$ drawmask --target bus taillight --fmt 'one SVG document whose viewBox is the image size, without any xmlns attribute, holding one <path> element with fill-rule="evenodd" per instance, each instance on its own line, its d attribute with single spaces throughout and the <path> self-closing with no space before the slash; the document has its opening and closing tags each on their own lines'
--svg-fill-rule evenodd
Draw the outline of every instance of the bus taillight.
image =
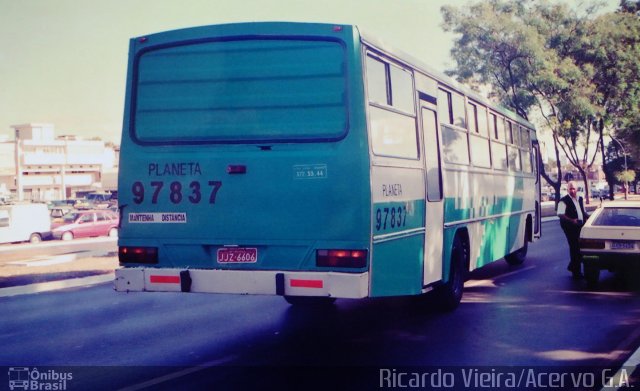
<svg viewBox="0 0 640 391">
<path fill-rule="evenodd" d="M 367 256 L 367 250 L 317 250 L 316 257 L 316 265 L 322 267 L 334 267 L 357 268 L 362 268 L 366 266 Z"/>
<path fill-rule="evenodd" d="M 135 263 L 154 264 L 158 264 L 158 249 L 155 247 L 119 247 L 119 263 Z"/>
</svg>

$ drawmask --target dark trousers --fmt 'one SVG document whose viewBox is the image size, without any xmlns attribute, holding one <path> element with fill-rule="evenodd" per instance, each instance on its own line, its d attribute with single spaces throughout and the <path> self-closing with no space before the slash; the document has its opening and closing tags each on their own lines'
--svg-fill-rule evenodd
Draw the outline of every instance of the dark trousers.
<svg viewBox="0 0 640 391">
<path fill-rule="evenodd" d="M 570 251 L 570 262 L 567 269 L 573 273 L 577 273 L 581 272 L 582 257 L 580 251 L 579 243 L 579 239 L 581 227 L 577 226 L 568 226 L 566 227 L 562 227 L 568 242 Z"/>
</svg>

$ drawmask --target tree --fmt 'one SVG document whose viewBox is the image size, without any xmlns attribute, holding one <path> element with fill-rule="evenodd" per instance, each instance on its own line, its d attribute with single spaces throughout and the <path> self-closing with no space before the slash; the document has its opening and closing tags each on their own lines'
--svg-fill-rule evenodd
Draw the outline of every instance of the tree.
<svg viewBox="0 0 640 391">
<path fill-rule="evenodd" d="M 491 0 L 475 4 L 462 10 L 448 5 L 442 9 L 445 30 L 460 34 L 451 55 L 457 61 L 457 68 L 448 73 L 460 81 L 475 86 L 490 86 L 493 96 L 525 118 L 535 107 L 552 131 L 556 164 L 556 178 L 562 178 L 559 151 L 562 150 L 572 164 L 586 177 L 586 170 L 594 164 L 598 149 L 602 144 L 604 118 L 611 124 L 611 117 L 606 109 L 611 90 L 617 92 L 620 88 L 608 88 L 603 68 L 611 65 L 604 60 L 610 53 L 608 49 L 593 43 L 601 33 L 601 24 L 594 23 L 593 16 L 596 6 L 585 8 L 581 16 L 563 4 L 553 4 L 543 1 L 517 1 Z M 540 173 L 556 191 L 556 203 L 559 199 L 560 179 L 554 181 L 543 168 Z M 589 188 L 585 179 L 585 189 Z M 604 61 L 596 62 L 597 57 Z"/>
<path fill-rule="evenodd" d="M 634 155 L 640 154 L 640 60 L 640 1 L 622 1 L 619 10 L 614 13 L 604 14 L 594 21 L 594 33 L 590 38 L 590 47 L 586 55 L 597 71 L 594 80 L 602 99 L 600 103 L 604 109 L 604 119 L 610 131 L 625 143 L 629 152 Z"/>
<path fill-rule="evenodd" d="M 637 167 L 636 159 L 630 156 L 625 156 L 620 147 L 615 141 L 608 144 L 606 149 L 604 169 L 607 182 L 608 182 L 610 191 L 609 197 L 613 199 L 615 185 L 619 185 L 631 183 L 635 189 L 637 180 L 640 176 L 640 167 Z"/>
</svg>

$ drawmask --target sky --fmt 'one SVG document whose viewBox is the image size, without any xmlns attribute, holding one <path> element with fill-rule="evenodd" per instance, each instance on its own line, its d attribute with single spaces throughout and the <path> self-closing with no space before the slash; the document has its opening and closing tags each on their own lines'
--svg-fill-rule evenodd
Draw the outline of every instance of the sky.
<svg viewBox="0 0 640 391">
<path fill-rule="evenodd" d="M 392 46 L 411 54 L 439 71 L 454 67 L 449 54 L 455 36 L 442 31 L 441 5 L 466 6 L 469 0 L 108 0 L 0 0 L 0 135 L 8 135 L 12 139 L 12 125 L 31 123 L 49 123 L 55 125 L 57 135 L 70 134 L 86 137 L 97 137 L 119 144 L 121 135 L 129 38 L 152 33 L 188 27 L 233 22 L 267 21 L 320 22 L 342 24 L 354 24 L 378 37 Z M 608 10 L 614 10 L 619 0 L 606 0 Z"/>
</svg>

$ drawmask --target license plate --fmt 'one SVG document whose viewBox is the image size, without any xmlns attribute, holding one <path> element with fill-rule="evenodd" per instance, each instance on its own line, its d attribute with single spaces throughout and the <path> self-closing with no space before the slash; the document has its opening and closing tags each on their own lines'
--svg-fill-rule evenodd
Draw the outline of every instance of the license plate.
<svg viewBox="0 0 640 391">
<path fill-rule="evenodd" d="M 611 249 L 633 249 L 634 247 L 634 242 L 630 241 L 616 241 L 611 243 Z"/>
<path fill-rule="evenodd" d="M 234 247 L 232 248 L 221 248 L 217 250 L 217 263 L 253 263 L 257 262 L 257 248 L 246 248 Z"/>
</svg>

